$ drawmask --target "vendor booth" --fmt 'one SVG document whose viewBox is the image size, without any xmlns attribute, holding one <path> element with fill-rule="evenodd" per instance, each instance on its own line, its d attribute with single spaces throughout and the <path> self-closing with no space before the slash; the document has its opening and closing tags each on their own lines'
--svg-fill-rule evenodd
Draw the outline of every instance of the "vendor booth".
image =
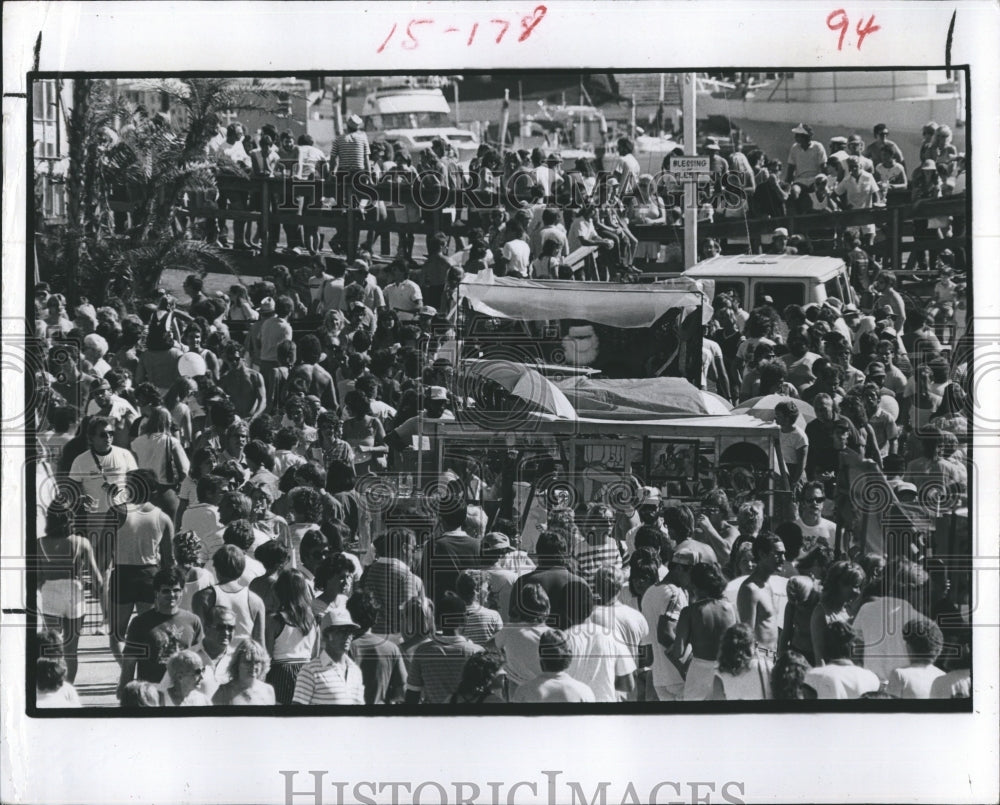
<svg viewBox="0 0 1000 805">
<path fill-rule="evenodd" d="M 568 371 L 583 369 L 594 370 L 609 378 L 637 378 L 657 376 L 686 377 L 699 388 L 702 384 L 701 357 L 702 326 L 711 320 L 712 283 L 682 278 L 641 286 L 612 283 L 520 279 L 494 276 L 491 271 L 465 277 L 458 290 L 465 316 L 459 335 L 462 359 L 499 359 L 527 365 L 565 366 Z"/>
<path fill-rule="evenodd" d="M 656 486 L 666 499 L 692 504 L 697 511 L 704 493 L 720 485 L 735 502 L 748 495 L 763 496 L 772 517 L 781 517 L 790 505 L 787 476 L 781 460 L 777 426 L 745 413 L 630 420 L 585 418 L 564 419 L 548 414 L 533 414 L 523 428 L 503 432 L 458 421 L 435 425 L 439 471 L 451 470 L 464 479 L 477 478 L 481 504 L 489 515 L 513 519 L 522 527 L 539 498 L 546 495 L 549 503 L 573 507 L 589 501 L 603 501 L 620 512 L 633 509 L 639 486 Z"/>
</svg>

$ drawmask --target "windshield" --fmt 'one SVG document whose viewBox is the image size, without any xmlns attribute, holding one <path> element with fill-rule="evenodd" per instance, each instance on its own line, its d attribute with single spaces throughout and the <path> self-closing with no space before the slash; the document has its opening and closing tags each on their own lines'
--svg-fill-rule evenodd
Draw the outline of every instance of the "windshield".
<svg viewBox="0 0 1000 805">
<path fill-rule="evenodd" d="M 442 112 L 423 111 L 417 112 L 382 114 L 371 115 L 368 119 L 368 128 L 378 130 L 421 128 L 435 128 L 450 127 L 452 122 L 448 113 Z"/>
</svg>

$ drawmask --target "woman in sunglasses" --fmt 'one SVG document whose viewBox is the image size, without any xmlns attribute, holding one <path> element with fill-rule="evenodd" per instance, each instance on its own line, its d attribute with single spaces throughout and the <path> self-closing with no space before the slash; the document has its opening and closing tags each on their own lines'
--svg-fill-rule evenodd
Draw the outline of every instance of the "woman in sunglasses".
<svg viewBox="0 0 1000 805">
<path fill-rule="evenodd" d="M 205 672 L 202 659 L 195 651 L 187 649 L 175 653 L 167 662 L 167 670 L 172 681 L 170 686 L 161 691 L 161 706 L 167 707 L 184 706 L 208 706 L 212 703 L 198 688 Z"/>
</svg>

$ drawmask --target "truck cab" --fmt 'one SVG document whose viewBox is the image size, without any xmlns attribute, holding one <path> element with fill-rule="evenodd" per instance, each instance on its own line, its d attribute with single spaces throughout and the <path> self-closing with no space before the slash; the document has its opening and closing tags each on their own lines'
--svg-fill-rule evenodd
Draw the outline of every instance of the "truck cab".
<svg viewBox="0 0 1000 805">
<path fill-rule="evenodd" d="M 846 303 L 858 304 L 854 289 L 850 286 L 847 264 L 841 258 L 798 255 L 747 255 L 725 256 L 720 255 L 699 263 L 682 274 L 697 280 L 710 280 L 714 282 L 714 294 L 729 291 L 734 293 L 744 309 L 749 310 L 759 305 L 764 296 L 772 297 L 776 309 L 780 311 L 789 304 L 806 305 L 821 304 L 828 298 L 835 297 Z"/>
</svg>

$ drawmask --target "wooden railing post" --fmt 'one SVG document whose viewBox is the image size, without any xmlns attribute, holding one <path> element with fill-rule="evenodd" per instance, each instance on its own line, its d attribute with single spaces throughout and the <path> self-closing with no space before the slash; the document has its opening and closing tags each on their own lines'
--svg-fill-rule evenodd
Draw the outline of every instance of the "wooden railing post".
<svg viewBox="0 0 1000 805">
<path fill-rule="evenodd" d="M 889 222 L 890 226 L 890 244 L 891 266 L 893 270 L 898 271 L 902 268 L 901 257 L 901 236 L 900 210 L 898 207 L 890 209 L 890 218 Z"/>
<path fill-rule="evenodd" d="M 261 246 L 261 254 L 265 257 L 269 254 L 271 245 L 269 239 L 270 206 L 271 196 L 269 190 L 269 183 L 266 177 L 260 178 L 261 194 L 261 215 L 260 224 Z"/>
<path fill-rule="evenodd" d="M 347 240 L 346 249 L 347 256 L 349 261 L 353 261 L 357 257 L 356 250 L 355 233 L 357 225 L 353 200 L 348 194 L 346 199 L 346 236 Z"/>
</svg>

